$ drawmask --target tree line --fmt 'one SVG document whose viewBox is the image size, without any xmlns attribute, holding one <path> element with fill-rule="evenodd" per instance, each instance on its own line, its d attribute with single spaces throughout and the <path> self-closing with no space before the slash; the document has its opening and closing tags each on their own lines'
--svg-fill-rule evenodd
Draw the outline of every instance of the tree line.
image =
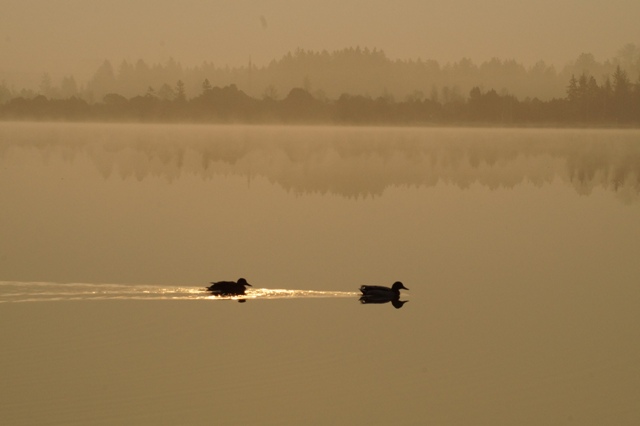
<svg viewBox="0 0 640 426">
<path fill-rule="evenodd" d="M 625 71 L 618 66 L 611 77 L 599 84 L 593 76 L 583 74 L 578 77 L 572 75 L 566 86 L 565 96 L 544 101 L 537 98 L 518 99 L 513 95 L 473 87 L 467 97 L 451 95 L 436 99 L 413 96 L 397 102 L 390 94 L 375 97 L 343 93 L 337 99 L 315 96 L 305 87 L 295 87 L 282 99 L 278 99 L 274 93 L 266 93 L 260 98 L 250 96 L 233 84 L 222 87 L 212 86 L 207 78 L 202 83 L 198 96 L 187 98 L 184 82 L 180 80 L 172 87 L 164 84 L 159 91 L 149 87 L 146 93 L 128 98 L 118 93 L 107 93 L 101 101 L 92 103 L 75 96 L 64 99 L 52 99 L 40 94 L 32 98 L 16 97 L 0 106 L 0 120 L 55 120 L 78 121 L 234 123 L 280 123 L 382 125 L 481 124 L 493 125 L 628 126 L 640 126 L 640 81 L 632 82 Z"/>
<path fill-rule="evenodd" d="M 302 87 L 317 98 L 338 99 L 343 93 L 374 98 L 383 96 L 401 100 L 412 98 L 428 99 L 446 103 L 452 98 L 467 96 L 475 86 L 483 90 L 494 89 L 501 95 L 510 94 L 520 99 L 537 98 L 544 101 L 565 96 L 566 83 L 572 75 L 580 76 L 584 73 L 602 83 L 606 75 L 611 76 L 618 66 L 634 81 L 640 76 L 640 47 L 630 43 L 623 47 L 610 59 L 599 61 L 592 54 L 584 53 L 560 69 L 541 61 L 527 67 L 511 59 L 494 58 L 477 64 L 467 58 L 451 63 L 441 64 L 434 60 L 413 59 L 403 60 L 390 59 L 382 50 L 355 47 L 329 52 L 297 49 L 263 66 L 256 66 L 249 58 L 245 66 L 229 67 L 207 62 L 191 67 L 186 67 L 172 58 L 162 64 L 149 64 L 140 59 L 134 62 L 123 60 L 118 64 L 105 60 L 87 80 L 80 80 L 71 75 L 53 77 L 45 73 L 39 82 L 32 82 L 32 86 L 18 89 L 0 73 L 0 104 L 16 97 L 32 98 L 41 94 L 50 99 L 66 99 L 74 96 L 90 103 L 101 102 L 106 94 L 117 93 L 129 99 L 146 92 L 149 86 L 153 87 L 158 97 L 169 100 L 173 94 L 175 82 L 182 80 L 187 97 L 196 97 L 201 91 L 202 82 L 207 78 L 212 86 L 225 87 L 234 84 L 249 96 L 259 98 L 267 96 L 282 100 L 293 88 Z"/>
</svg>

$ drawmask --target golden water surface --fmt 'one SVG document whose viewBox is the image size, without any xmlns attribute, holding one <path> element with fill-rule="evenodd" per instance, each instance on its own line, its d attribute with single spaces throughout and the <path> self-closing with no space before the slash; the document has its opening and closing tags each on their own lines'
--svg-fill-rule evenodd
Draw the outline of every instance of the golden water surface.
<svg viewBox="0 0 640 426">
<path fill-rule="evenodd" d="M 624 130 L 432 129 L 1 123 L 0 134 L 0 425 L 340 424 L 419 425 L 519 424 L 636 425 L 640 420 L 640 284 L 640 131 Z M 405 284 L 403 308 L 358 303 L 358 289 L 362 284 L 389 285 L 398 280 Z M 234 280 L 244 276 L 252 285 L 244 303 L 212 297 L 203 290 L 209 281 Z"/>
</svg>

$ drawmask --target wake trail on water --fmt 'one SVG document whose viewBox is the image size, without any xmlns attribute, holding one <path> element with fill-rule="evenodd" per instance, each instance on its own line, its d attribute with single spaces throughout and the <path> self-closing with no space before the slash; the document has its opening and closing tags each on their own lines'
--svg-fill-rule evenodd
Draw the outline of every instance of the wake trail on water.
<svg viewBox="0 0 640 426">
<path fill-rule="evenodd" d="M 153 285 L 121 284 L 67 283 L 0 281 L 0 303 L 52 302 L 59 301 L 116 300 L 251 300 L 258 299 L 262 300 L 279 299 L 312 298 L 342 298 L 359 296 L 358 292 L 276 289 L 256 288 L 247 290 L 245 295 L 239 296 L 213 296 L 203 287 Z"/>
</svg>

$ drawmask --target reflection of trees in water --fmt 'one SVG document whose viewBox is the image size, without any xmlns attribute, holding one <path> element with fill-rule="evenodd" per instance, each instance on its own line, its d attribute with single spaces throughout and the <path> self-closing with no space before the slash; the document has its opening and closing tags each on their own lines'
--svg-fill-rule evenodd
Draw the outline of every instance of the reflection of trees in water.
<svg viewBox="0 0 640 426">
<path fill-rule="evenodd" d="M 452 129 L 436 129 L 251 127 L 84 125 L 5 125 L 0 130 L 0 156 L 6 157 L 9 151 L 18 147 L 37 149 L 45 159 L 55 155 L 72 162 L 76 155 L 86 154 L 105 179 L 115 176 L 140 180 L 153 176 L 172 181 L 186 173 L 208 179 L 221 175 L 261 176 L 295 194 L 314 193 L 331 193 L 351 197 L 380 195 L 388 186 L 433 186 L 439 183 L 452 184 L 465 189 L 477 183 L 492 189 L 513 187 L 526 182 L 541 186 L 559 178 L 570 182 L 580 194 L 588 194 L 596 187 L 618 192 L 622 196 L 636 198 L 640 190 L 640 150 L 637 131 L 623 131 Z"/>
<path fill-rule="evenodd" d="M 594 138 L 590 140 L 573 142 L 571 147 L 575 148 L 571 154 L 566 156 L 566 170 L 567 178 L 575 188 L 578 193 L 588 195 L 597 187 L 616 192 L 621 198 L 630 201 L 637 198 L 640 191 L 640 147 L 637 143 L 640 139 L 638 133 L 631 133 L 617 132 L 616 136 L 599 142 Z M 580 149 L 576 149 L 580 143 L 584 144 Z"/>
</svg>

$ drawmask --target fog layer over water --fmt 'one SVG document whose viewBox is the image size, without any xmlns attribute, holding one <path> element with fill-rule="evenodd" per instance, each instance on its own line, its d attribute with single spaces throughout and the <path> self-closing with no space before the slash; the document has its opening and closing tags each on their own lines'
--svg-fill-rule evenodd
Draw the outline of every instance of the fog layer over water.
<svg viewBox="0 0 640 426">
<path fill-rule="evenodd" d="M 0 371 L 1 424 L 286 424 L 637 424 L 640 419 L 638 315 L 640 264 L 640 132 L 603 130 L 537 130 L 93 125 L 1 123 L 0 128 Z M 360 285 L 389 285 L 400 279 L 409 289 L 401 292 L 409 303 L 399 310 L 389 304 L 364 306 L 357 299 Z M 236 280 L 242 276 L 251 283 L 245 303 L 215 298 L 203 291 L 210 281 Z"/>
</svg>

